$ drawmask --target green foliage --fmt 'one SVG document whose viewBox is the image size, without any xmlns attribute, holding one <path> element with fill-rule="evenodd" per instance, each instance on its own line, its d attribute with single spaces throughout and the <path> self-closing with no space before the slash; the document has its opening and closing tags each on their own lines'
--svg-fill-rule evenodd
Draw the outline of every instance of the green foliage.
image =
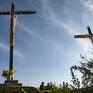
<svg viewBox="0 0 93 93">
<path fill-rule="evenodd" d="M 62 87 L 63 93 L 70 93 L 71 89 L 69 86 L 70 85 L 66 82 L 67 83 L 63 82 L 63 86 Z"/>
<path fill-rule="evenodd" d="M 52 93 L 63 93 L 61 88 L 55 85 L 53 85 L 52 88 Z"/>
<path fill-rule="evenodd" d="M 78 71 L 82 74 L 81 80 L 82 79 L 81 85 L 82 83 L 83 87 L 88 87 L 93 86 L 93 59 L 87 59 L 86 57 L 82 57 L 81 55 L 81 57 L 83 61 L 84 62 L 80 62 L 80 66 L 77 66 L 75 65 L 70 68 L 71 70 L 72 80 L 74 87 L 79 88 L 80 86 L 80 82 L 78 78 L 77 79 L 77 75 L 75 75 L 75 71 L 79 70 Z"/>
<path fill-rule="evenodd" d="M 62 85 L 58 86 L 56 84 L 52 84 L 52 93 L 70 93 L 71 89 L 71 87 L 70 89 L 68 83 L 63 82 L 63 85 L 61 86 Z"/>
<path fill-rule="evenodd" d="M 73 85 L 70 86 L 74 89 L 76 88 L 79 89 L 80 87 L 80 82 L 76 75 L 75 75 L 73 70 L 77 70 L 79 68 L 76 66 L 77 65 L 73 66 L 70 68 L 72 77 L 72 80 L 71 80 L 73 84 Z"/>
</svg>

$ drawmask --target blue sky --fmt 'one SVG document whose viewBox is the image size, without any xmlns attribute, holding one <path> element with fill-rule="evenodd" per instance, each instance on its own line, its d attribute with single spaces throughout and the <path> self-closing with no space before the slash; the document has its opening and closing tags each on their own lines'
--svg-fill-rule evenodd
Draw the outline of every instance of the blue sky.
<svg viewBox="0 0 93 93">
<path fill-rule="evenodd" d="M 80 39 L 74 39 L 73 36 L 74 34 L 87 33 L 87 29 L 86 28 L 88 24 L 93 30 L 93 20 L 93 4 L 92 0 L 7 0 L 1 0 L 0 3 L 0 11 L 5 11 L 10 10 L 12 1 L 15 1 L 16 10 L 28 10 L 33 9 L 37 11 L 36 15 L 21 16 L 17 16 L 16 19 L 15 43 L 14 58 L 14 64 L 15 70 L 16 76 L 15 74 L 15 79 L 17 79 L 25 85 L 38 86 L 43 80 L 45 83 L 50 82 L 55 82 L 59 84 L 65 81 L 70 83 L 71 77 L 70 70 L 70 66 L 74 65 L 75 64 L 79 64 L 80 58 L 80 54 L 90 57 L 93 55 L 89 52 L 91 52 L 92 48 L 91 42 L 87 39 L 84 40 Z M 8 69 L 9 61 L 9 16 L 0 16 L 0 74 L 2 74 L 3 69 Z M 4 78 L 0 77 L 0 83 L 3 83 L 3 79 Z"/>
</svg>

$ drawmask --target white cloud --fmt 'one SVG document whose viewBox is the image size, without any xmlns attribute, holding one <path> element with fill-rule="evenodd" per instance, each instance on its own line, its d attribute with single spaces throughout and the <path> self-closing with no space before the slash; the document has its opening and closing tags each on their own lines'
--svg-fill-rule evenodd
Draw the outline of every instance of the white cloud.
<svg viewBox="0 0 93 93">
<path fill-rule="evenodd" d="M 42 0 L 42 4 L 46 12 L 48 13 L 44 16 L 45 19 L 48 20 L 48 22 L 51 22 L 53 25 L 57 26 L 58 28 L 64 28 L 66 32 L 67 31 L 71 35 L 71 37 L 73 37 L 73 35 L 80 32 L 78 32 L 78 29 L 76 30 L 76 29 L 75 30 L 73 26 L 70 26 L 67 22 L 65 23 L 61 20 L 57 18 L 56 18 L 56 14 L 53 12 L 52 8 L 49 5 L 48 3 L 49 3 L 48 1 L 45 0 Z M 85 39 L 85 41 L 80 39 L 80 40 L 76 40 L 78 42 L 79 46 L 83 49 L 84 52 L 87 52 L 90 48 L 91 47 L 91 44 L 90 41 L 88 39 Z M 91 6 L 89 1 L 86 4 L 88 3 L 88 5 L 87 6 L 92 9 L 92 6 Z M 93 4 L 92 4 L 93 5 Z"/>
<path fill-rule="evenodd" d="M 42 4 L 44 9 L 45 9 L 46 12 L 47 10 L 47 16 L 46 14 L 45 19 L 49 21 L 56 26 L 60 28 L 63 28 L 67 30 L 69 34 L 74 35 L 72 34 L 77 33 L 73 30 L 75 29 L 73 29 L 66 23 L 62 22 L 62 20 L 58 20 L 60 19 L 56 18 L 56 14 L 53 12 L 52 8 L 50 8 L 49 4 L 48 6 L 48 1 L 44 0 L 42 0 Z"/>
<path fill-rule="evenodd" d="M 42 41 L 42 38 L 34 31 L 36 30 L 34 30 L 31 28 L 30 28 L 24 24 L 19 22 L 20 21 L 17 21 L 17 25 L 24 31 L 28 33 L 30 35 L 34 37 L 34 38 L 39 40 Z"/>
<path fill-rule="evenodd" d="M 17 57 L 23 59 L 21 58 L 25 58 L 25 57 L 19 50 L 15 49 L 14 50 L 14 55 Z M 7 44 L 1 43 L 0 44 L 0 48 L 4 50 L 4 51 L 8 51 L 9 53 L 9 46 L 5 45 Z"/>
<path fill-rule="evenodd" d="M 57 54 L 62 54 L 63 53 L 63 49 L 61 44 L 59 44 L 61 43 L 57 41 L 42 39 L 44 38 L 40 37 L 31 27 L 31 31 L 30 28 L 23 24 L 24 23 L 17 22 L 17 24 L 22 30 L 23 28 L 22 32 L 24 30 L 26 32 L 30 35 L 31 35 L 36 39 L 40 40 L 42 43 L 43 44 L 48 46 L 45 47 L 49 46 L 48 47 L 56 51 Z M 64 23 L 64 27 L 67 28 L 65 24 Z M 60 24 L 57 22 L 56 22 L 56 23 Z M 69 28 L 68 27 L 68 29 L 69 29 Z"/>
<path fill-rule="evenodd" d="M 58 20 L 56 17 L 52 16 L 52 18 L 49 18 L 52 23 L 56 26 L 63 29 L 63 28 L 67 31 L 69 31 L 67 32 L 73 36 L 75 34 L 73 33 L 77 33 L 73 30 L 75 29 L 73 29 L 67 24 L 63 22 Z M 53 19 L 53 17 L 54 17 L 54 18 Z"/>
<path fill-rule="evenodd" d="M 82 5 L 83 5 L 84 9 L 83 7 L 82 16 L 82 21 L 84 25 L 89 25 L 91 28 L 93 23 L 92 21 L 93 19 L 93 0 L 80 0 Z"/>
<path fill-rule="evenodd" d="M 2 43 L 0 43 L 0 48 L 4 49 L 5 51 L 9 50 L 9 47 Z"/>
<path fill-rule="evenodd" d="M 89 8 L 87 9 L 91 12 L 93 12 L 93 0 L 82 0 L 82 2 L 86 8 Z"/>
<path fill-rule="evenodd" d="M 19 51 L 20 50 L 14 49 L 14 50 L 14 55 L 20 58 L 25 58 L 25 56 L 23 55 L 24 54 Z"/>
</svg>

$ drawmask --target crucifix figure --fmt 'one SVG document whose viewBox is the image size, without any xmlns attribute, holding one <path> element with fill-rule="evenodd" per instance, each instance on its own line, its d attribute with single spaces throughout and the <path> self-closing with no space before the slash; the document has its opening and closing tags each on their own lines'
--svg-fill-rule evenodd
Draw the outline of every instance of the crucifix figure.
<svg viewBox="0 0 93 93">
<path fill-rule="evenodd" d="M 14 62 L 13 57 L 13 53 L 14 43 L 14 39 L 15 25 L 15 19 L 16 15 L 21 15 L 32 14 L 36 14 L 36 11 L 35 10 L 27 11 L 16 11 L 15 8 L 15 4 L 13 3 L 12 2 L 11 11 L 7 11 L 3 12 L 4 11 L 0 12 L 0 14 L 1 16 L 10 15 L 10 50 L 9 63 L 9 71 L 3 71 L 2 77 L 3 75 L 4 77 L 7 76 L 8 78 L 6 79 L 11 80 L 13 80 L 14 74 L 13 76 L 14 72 L 13 60 Z"/>
<path fill-rule="evenodd" d="M 93 35 L 89 26 L 87 26 L 87 29 L 89 34 L 84 34 L 78 35 L 74 35 L 74 38 L 80 38 L 84 39 L 85 38 L 89 38 L 92 44 L 93 44 Z"/>
</svg>

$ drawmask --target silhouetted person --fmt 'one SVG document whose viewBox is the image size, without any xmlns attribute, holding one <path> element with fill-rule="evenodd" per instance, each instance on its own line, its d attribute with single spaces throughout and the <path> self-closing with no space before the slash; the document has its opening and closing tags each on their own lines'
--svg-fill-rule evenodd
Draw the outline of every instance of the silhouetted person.
<svg viewBox="0 0 93 93">
<path fill-rule="evenodd" d="M 51 83 L 47 83 L 46 90 L 51 90 L 52 88 L 52 84 Z"/>
<path fill-rule="evenodd" d="M 44 82 L 42 82 L 40 86 L 40 90 L 44 90 Z"/>
</svg>

